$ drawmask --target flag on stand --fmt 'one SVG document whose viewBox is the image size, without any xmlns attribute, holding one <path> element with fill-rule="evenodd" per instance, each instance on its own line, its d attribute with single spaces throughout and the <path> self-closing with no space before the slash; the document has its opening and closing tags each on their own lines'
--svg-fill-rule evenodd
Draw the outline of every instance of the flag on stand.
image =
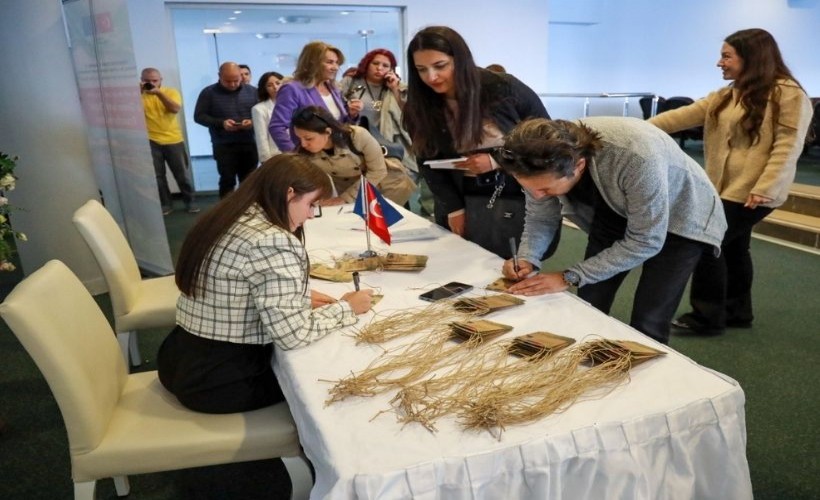
<svg viewBox="0 0 820 500">
<path fill-rule="evenodd" d="M 390 245 L 391 240 L 388 227 L 402 219 L 403 217 L 390 203 L 386 201 L 375 187 L 368 180 L 363 180 L 364 188 L 359 190 L 359 194 L 355 202 L 353 211 L 364 219 L 369 229 L 385 242 Z M 364 192 L 367 200 L 367 219 L 365 215 L 365 209 L 362 197 Z"/>
</svg>

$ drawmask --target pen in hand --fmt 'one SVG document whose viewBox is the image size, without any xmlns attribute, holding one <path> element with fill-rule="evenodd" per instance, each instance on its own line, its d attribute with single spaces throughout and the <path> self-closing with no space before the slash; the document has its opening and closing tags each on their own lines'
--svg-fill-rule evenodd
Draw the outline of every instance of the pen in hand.
<svg viewBox="0 0 820 500">
<path fill-rule="evenodd" d="M 515 237 L 510 237 L 509 241 L 510 249 L 512 254 L 513 264 L 513 269 L 517 274 L 520 270 L 517 254 L 517 247 Z"/>
<path fill-rule="evenodd" d="M 360 291 L 360 285 L 359 272 L 355 270 L 352 274 L 355 291 Z"/>
</svg>

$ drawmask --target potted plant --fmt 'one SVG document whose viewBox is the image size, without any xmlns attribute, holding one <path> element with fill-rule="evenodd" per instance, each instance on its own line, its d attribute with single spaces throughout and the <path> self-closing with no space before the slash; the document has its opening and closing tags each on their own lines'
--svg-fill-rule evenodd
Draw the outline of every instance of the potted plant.
<svg viewBox="0 0 820 500">
<path fill-rule="evenodd" d="M 15 252 L 14 238 L 21 241 L 26 241 L 27 237 L 24 233 L 12 230 L 10 218 L 10 212 L 18 209 L 10 205 L 8 198 L 4 195 L 15 188 L 17 178 L 14 174 L 18 157 L 9 155 L 0 151 L 0 271 L 13 271 L 16 267 L 10 260 Z"/>
</svg>

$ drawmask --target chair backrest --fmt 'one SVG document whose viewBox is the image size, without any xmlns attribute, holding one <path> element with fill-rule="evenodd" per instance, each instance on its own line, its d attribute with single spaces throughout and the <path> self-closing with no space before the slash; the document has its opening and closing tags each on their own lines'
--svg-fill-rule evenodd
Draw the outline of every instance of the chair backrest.
<svg viewBox="0 0 820 500">
<path fill-rule="evenodd" d="M 127 370 L 114 333 L 108 321 L 88 291 L 75 275 L 60 261 L 52 260 L 18 284 L 0 306 L 0 314 L 34 361 L 45 378 L 58 404 L 66 426 L 72 456 L 95 449 L 105 432 L 113 410 L 120 396 L 127 377 Z"/>
<path fill-rule="evenodd" d="M 97 262 L 103 273 L 109 289 L 115 320 L 131 311 L 137 299 L 138 288 L 141 278 L 138 266 L 133 253 L 122 231 L 114 219 L 101 203 L 95 200 L 90 200 L 74 213 L 73 221 L 94 255 Z"/>
<path fill-rule="evenodd" d="M 639 104 L 641 108 L 643 117 L 645 120 L 652 117 L 651 112 L 653 97 L 646 96 L 639 98 Z M 658 96 L 658 101 L 657 105 L 656 114 L 659 114 L 665 110 L 665 105 L 666 99 L 662 97 Z"/>
</svg>

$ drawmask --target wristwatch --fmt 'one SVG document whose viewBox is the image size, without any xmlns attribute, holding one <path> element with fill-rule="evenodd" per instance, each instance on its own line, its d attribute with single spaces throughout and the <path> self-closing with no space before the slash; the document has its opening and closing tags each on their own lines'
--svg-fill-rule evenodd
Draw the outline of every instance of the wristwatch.
<svg viewBox="0 0 820 500">
<path fill-rule="evenodd" d="M 581 280 L 581 278 L 579 274 L 573 271 L 569 270 L 565 270 L 562 274 L 564 283 L 570 287 L 578 287 Z"/>
</svg>

